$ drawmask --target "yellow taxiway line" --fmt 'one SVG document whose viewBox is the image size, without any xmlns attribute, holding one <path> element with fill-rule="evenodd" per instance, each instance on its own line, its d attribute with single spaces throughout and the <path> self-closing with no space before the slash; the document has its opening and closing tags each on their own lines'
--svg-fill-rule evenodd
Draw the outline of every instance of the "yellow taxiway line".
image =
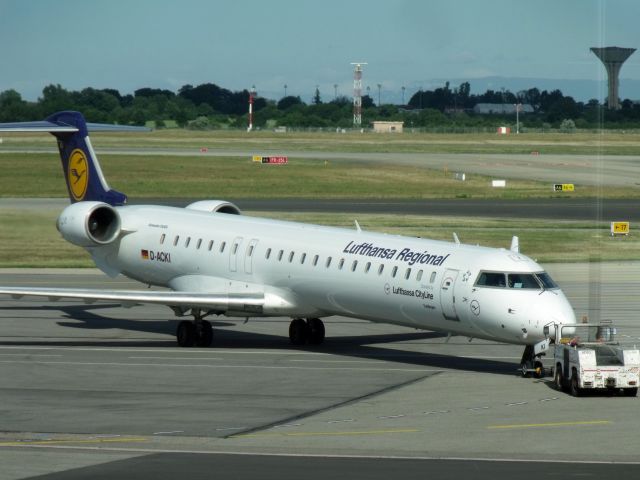
<svg viewBox="0 0 640 480">
<path fill-rule="evenodd" d="M 489 426 L 486 428 L 497 430 L 529 428 L 561 427 L 570 426 L 604 425 L 612 422 L 605 420 L 594 420 L 592 421 L 583 421 L 561 422 L 531 424 L 496 425 Z"/>
<path fill-rule="evenodd" d="M 29 439 L 0 442 L 0 447 L 31 446 L 62 445 L 60 444 L 92 444 L 115 443 L 138 443 L 147 441 L 147 438 L 139 437 L 121 437 L 117 438 L 108 438 L 86 439 L 62 439 L 40 440 L 33 440 Z"/>
</svg>

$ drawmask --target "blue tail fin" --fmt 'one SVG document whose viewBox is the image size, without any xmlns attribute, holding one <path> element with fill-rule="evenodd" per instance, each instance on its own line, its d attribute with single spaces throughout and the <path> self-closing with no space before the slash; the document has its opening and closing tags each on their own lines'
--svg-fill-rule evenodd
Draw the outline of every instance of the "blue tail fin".
<svg viewBox="0 0 640 480">
<path fill-rule="evenodd" d="M 100 201 L 113 205 L 123 205 L 128 200 L 126 195 L 110 188 L 105 179 L 90 141 L 86 123 L 82 114 L 78 112 L 67 111 L 55 113 L 45 120 L 54 124 L 75 127 L 78 131 L 50 131 L 57 139 L 62 165 L 70 199 L 72 203 L 80 201 Z"/>
<path fill-rule="evenodd" d="M 43 121 L 35 122 L 1 123 L 0 131 L 29 132 L 37 131 L 48 132 L 56 136 L 66 183 L 71 203 L 82 201 L 101 201 L 114 206 L 126 204 L 127 199 L 126 195 L 110 188 L 106 182 L 88 135 L 88 130 L 95 131 L 149 131 L 145 128 L 102 124 L 87 124 L 81 113 L 72 111 L 64 111 L 53 114 Z"/>
</svg>

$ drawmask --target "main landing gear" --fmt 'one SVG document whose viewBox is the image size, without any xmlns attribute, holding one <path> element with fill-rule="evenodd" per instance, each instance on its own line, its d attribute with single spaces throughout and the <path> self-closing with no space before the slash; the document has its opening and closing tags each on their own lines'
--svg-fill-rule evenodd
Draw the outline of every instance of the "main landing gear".
<svg viewBox="0 0 640 480">
<path fill-rule="evenodd" d="M 299 346 L 307 344 L 314 345 L 319 345 L 323 343 L 325 336 L 325 328 L 322 320 L 316 318 L 312 318 L 305 320 L 300 318 L 296 318 L 291 321 L 289 329 L 289 336 L 291 344 L 294 345 Z"/>
<path fill-rule="evenodd" d="M 194 321 L 189 321 L 183 320 L 178 325 L 176 333 L 177 341 L 180 347 L 207 347 L 211 346 L 213 338 L 213 331 L 211 323 L 208 321 L 203 319 L 202 313 L 198 310 L 194 310 L 192 314 L 194 315 Z"/>
<path fill-rule="evenodd" d="M 194 321 L 183 320 L 178 325 L 176 333 L 177 342 L 180 347 L 198 347 L 205 348 L 211 346 L 213 338 L 213 330 L 210 322 L 203 319 L 204 315 L 200 310 L 193 310 Z M 291 321 L 289 329 L 289 337 L 292 344 L 298 346 L 309 344 L 310 345 L 318 345 L 322 344 L 325 338 L 325 328 L 322 320 L 315 318 L 304 319 L 296 318 Z"/>
</svg>

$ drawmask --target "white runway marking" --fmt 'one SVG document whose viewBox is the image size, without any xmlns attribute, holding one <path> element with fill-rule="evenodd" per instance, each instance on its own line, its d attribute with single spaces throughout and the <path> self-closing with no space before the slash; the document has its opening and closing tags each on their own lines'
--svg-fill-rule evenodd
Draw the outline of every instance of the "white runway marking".
<svg viewBox="0 0 640 480">
<path fill-rule="evenodd" d="M 91 362 L 53 361 L 49 362 L 45 361 L 9 360 L 0 360 L 0 363 L 21 364 L 60 365 L 89 366 L 105 366 L 128 367 L 156 367 L 169 368 L 173 367 L 178 368 L 213 368 L 218 369 L 227 368 L 248 369 L 246 368 L 257 369 L 284 370 L 290 369 L 303 370 L 318 370 L 341 371 L 346 370 L 387 372 L 396 371 L 421 373 L 430 372 L 441 372 L 441 370 L 395 368 L 368 368 L 346 367 L 309 367 L 287 366 L 244 365 L 217 365 L 193 364 L 144 363 L 104 362 Z"/>
<path fill-rule="evenodd" d="M 22 353 L 1 353 L 0 356 L 23 356 L 27 355 L 35 357 L 61 357 L 64 355 L 58 354 L 42 354 Z"/>
<path fill-rule="evenodd" d="M 147 356 L 131 356 L 127 359 L 138 360 L 157 360 L 155 359 L 162 360 L 215 360 L 219 361 L 224 359 L 220 357 L 169 357 Z"/>
</svg>

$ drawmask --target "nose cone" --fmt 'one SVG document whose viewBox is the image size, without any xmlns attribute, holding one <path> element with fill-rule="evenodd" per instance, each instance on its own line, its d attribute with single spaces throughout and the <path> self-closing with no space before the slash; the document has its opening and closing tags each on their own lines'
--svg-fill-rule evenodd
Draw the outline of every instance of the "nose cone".
<svg viewBox="0 0 640 480">
<path fill-rule="evenodd" d="M 553 337 L 554 333 L 553 324 L 572 324 L 576 322 L 574 310 L 561 289 L 555 289 L 553 290 L 546 290 L 539 294 L 537 299 L 531 305 L 529 312 L 529 320 L 533 331 L 529 333 L 534 335 L 536 340 L 540 340 L 544 338 L 544 326 L 549 324 L 549 332 Z"/>
</svg>

